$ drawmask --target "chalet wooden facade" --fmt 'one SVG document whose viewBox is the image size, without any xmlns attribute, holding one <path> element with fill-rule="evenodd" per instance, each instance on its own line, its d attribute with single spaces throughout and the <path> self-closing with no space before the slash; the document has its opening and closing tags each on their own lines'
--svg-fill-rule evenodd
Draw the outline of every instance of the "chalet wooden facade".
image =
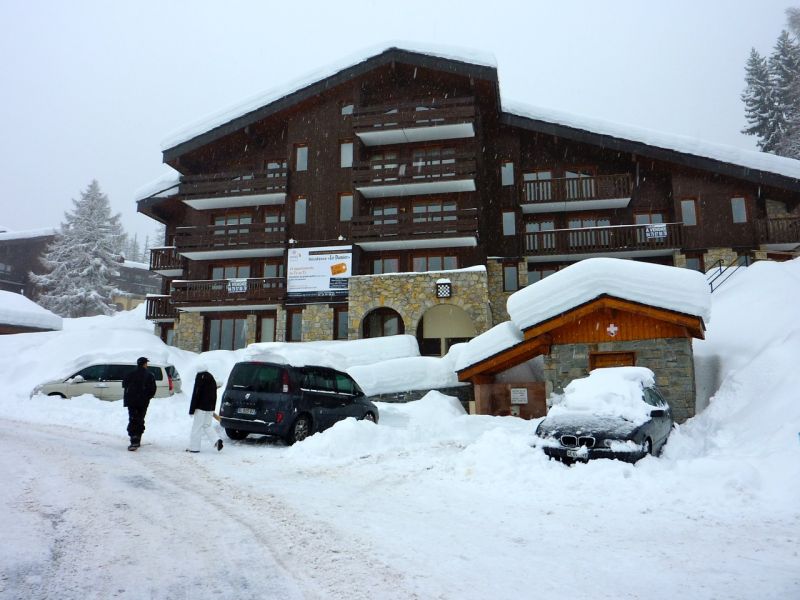
<svg viewBox="0 0 800 600">
<path fill-rule="evenodd" d="M 150 268 L 164 277 L 162 294 L 148 298 L 147 313 L 165 338 L 190 351 L 240 347 L 249 342 L 351 339 L 404 332 L 417 335 L 424 353 L 440 354 L 453 344 L 507 319 L 505 301 L 512 292 L 580 259 L 595 256 L 614 256 L 700 269 L 746 254 L 795 251 L 800 241 L 800 162 L 772 158 L 755 162 L 701 155 L 553 120 L 505 106 L 500 99 L 497 69 L 492 65 L 392 47 L 282 96 L 269 96 L 261 106 L 234 111 L 166 143 L 162 158 L 179 176 L 137 199 L 139 211 L 167 225 L 163 247 L 152 250 Z M 440 297 L 434 286 L 413 287 L 407 297 L 376 307 L 384 296 L 375 291 L 376 302 L 358 301 L 352 311 L 346 280 L 348 276 L 373 276 L 359 281 L 359 294 L 369 296 L 369 283 L 403 274 L 461 269 L 478 265 L 486 267 L 475 287 L 453 286 L 452 295 Z M 325 252 L 339 254 L 344 270 L 309 284 L 306 275 Z M 474 333 L 462 325 L 477 303 L 489 310 Z M 414 307 L 450 306 L 453 328 L 432 313 L 422 313 Z M 307 262 L 295 262 L 291 250 L 304 250 Z"/>
</svg>

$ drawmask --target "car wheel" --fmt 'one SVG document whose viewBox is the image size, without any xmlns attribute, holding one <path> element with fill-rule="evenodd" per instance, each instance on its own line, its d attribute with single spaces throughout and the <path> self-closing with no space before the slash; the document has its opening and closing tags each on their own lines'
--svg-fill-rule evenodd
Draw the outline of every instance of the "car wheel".
<svg viewBox="0 0 800 600">
<path fill-rule="evenodd" d="M 362 420 L 368 421 L 374 423 L 376 422 L 376 418 L 374 414 L 370 412 L 369 412 L 364 415 L 364 416 Z"/>
<path fill-rule="evenodd" d="M 653 446 L 652 441 L 649 437 L 644 440 L 643 447 L 644 453 L 647 455 L 652 455 L 653 453 Z"/>
<path fill-rule="evenodd" d="M 51 392 L 53 393 L 49 393 L 48 396 L 57 397 L 59 397 L 63 399 L 66 399 L 66 396 L 64 394 L 57 392 Z"/>
<path fill-rule="evenodd" d="M 308 437 L 311 433 L 311 423 L 310 418 L 306 415 L 300 415 L 294 422 L 287 438 L 287 441 L 290 445 L 296 442 L 302 441 Z"/>
<path fill-rule="evenodd" d="M 226 435 L 233 440 L 243 440 L 248 437 L 248 432 L 243 431 L 230 428 L 225 428 Z"/>
</svg>

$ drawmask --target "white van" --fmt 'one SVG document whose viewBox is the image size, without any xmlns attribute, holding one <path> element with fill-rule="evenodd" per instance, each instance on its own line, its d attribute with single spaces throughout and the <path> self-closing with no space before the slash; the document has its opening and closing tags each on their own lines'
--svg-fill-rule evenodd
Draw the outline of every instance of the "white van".
<svg viewBox="0 0 800 600">
<path fill-rule="evenodd" d="M 83 368 L 66 378 L 38 385 L 33 391 L 31 396 L 38 394 L 68 398 L 85 394 L 91 394 L 101 400 L 114 401 L 123 399 L 122 380 L 127 373 L 137 368 L 135 362 L 116 362 L 112 363 L 96 363 Z M 156 383 L 156 392 L 155 397 L 167 397 L 181 391 L 181 380 L 175 366 L 149 363 L 147 368 L 154 375 Z"/>
</svg>

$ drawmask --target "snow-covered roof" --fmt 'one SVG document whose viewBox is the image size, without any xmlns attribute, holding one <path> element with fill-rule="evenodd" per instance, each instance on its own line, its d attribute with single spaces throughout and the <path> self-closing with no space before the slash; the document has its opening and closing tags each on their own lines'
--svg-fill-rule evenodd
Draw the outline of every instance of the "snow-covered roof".
<svg viewBox="0 0 800 600">
<path fill-rule="evenodd" d="M 460 371 L 512 347 L 522 342 L 525 338 L 519 328 L 512 321 L 506 321 L 495 326 L 465 343 L 458 356 L 456 363 L 456 371 Z"/>
<path fill-rule="evenodd" d="M 687 315 L 699 317 L 707 324 L 710 319 L 710 292 L 704 276 L 693 270 L 629 260 L 602 257 L 583 260 L 573 264 L 511 295 L 506 303 L 510 318 L 519 329 L 525 330 L 604 295 L 665 309 Z"/>
<path fill-rule="evenodd" d="M 41 229 L 37 229 L 21 231 L 5 231 L 0 234 L 0 241 L 4 241 L 22 239 L 32 239 L 41 237 L 54 236 L 59 230 L 55 228 L 43 228 Z"/>
<path fill-rule="evenodd" d="M 553 109 L 532 106 L 524 103 L 502 99 L 503 112 L 522 117 L 582 130 L 589 132 L 642 143 L 647 145 L 711 159 L 748 168 L 782 175 L 787 177 L 800 178 L 800 161 L 767 153 L 742 149 L 731 146 L 713 143 L 686 136 L 665 133 L 628 125 L 573 114 Z"/>
<path fill-rule="evenodd" d="M 153 196 L 160 197 L 168 197 L 177 194 L 180 181 L 180 173 L 179 173 L 170 168 L 156 179 L 144 185 L 134 192 L 134 200 L 137 201 Z"/>
<path fill-rule="evenodd" d="M 482 66 L 497 68 L 497 63 L 493 55 L 475 50 L 437 45 L 421 44 L 414 42 L 389 42 L 391 43 L 374 46 L 306 74 L 279 87 L 253 96 L 242 102 L 210 115 L 192 124 L 171 133 L 161 143 L 162 151 L 171 148 L 265 106 L 277 100 L 335 75 L 358 64 L 392 49 L 403 50 L 420 54 Z"/>
<path fill-rule="evenodd" d="M 0 324 L 40 329 L 57 330 L 62 330 L 62 318 L 37 304 L 23 295 L 6 291 L 0 291 Z"/>
</svg>

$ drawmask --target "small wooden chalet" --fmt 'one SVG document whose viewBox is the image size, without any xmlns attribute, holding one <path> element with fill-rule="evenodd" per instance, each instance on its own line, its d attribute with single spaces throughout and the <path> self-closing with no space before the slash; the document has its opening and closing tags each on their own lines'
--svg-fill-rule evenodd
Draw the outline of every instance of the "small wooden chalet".
<svg viewBox="0 0 800 600">
<path fill-rule="evenodd" d="M 545 415 L 545 395 L 554 392 L 559 393 L 571 380 L 585 376 L 595 368 L 617 366 L 645 366 L 655 372 L 657 384 L 672 407 L 676 420 L 683 421 L 695 414 L 695 384 L 692 345 L 692 338 L 703 339 L 708 312 L 704 279 L 696 273 L 664 266 L 629 261 L 615 266 L 616 259 L 592 259 L 575 265 L 514 295 L 509 299 L 508 310 L 520 333 L 518 341 L 471 364 L 462 365 L 458 372 L 459 380 L 472 382 L 475 387 L 475 409 L 478 414 L 515 414 L 530 418 Z M 542 356 L 541 377 L 544 382 L 509 381 L 507 373 L 538 356 Z"/>
</svg>

